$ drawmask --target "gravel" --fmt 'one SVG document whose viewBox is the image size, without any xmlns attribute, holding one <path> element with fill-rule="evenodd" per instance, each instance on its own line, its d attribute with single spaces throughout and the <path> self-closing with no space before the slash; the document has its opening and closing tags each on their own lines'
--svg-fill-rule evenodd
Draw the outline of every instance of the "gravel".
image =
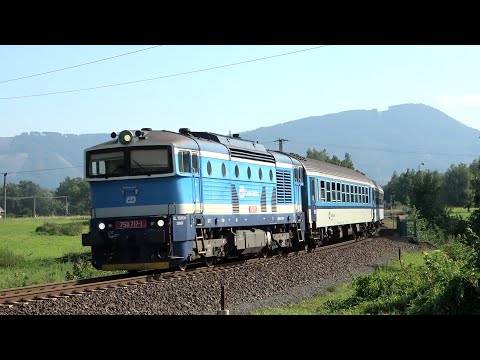
<svg viewBox="0 0 480 360">
<path fill-rule="evenodd" d="M 256 310 L 279 306 L 309 298 L 323 293 L 332 285 L 349 282 L 354 276 L 374 271 L 377 266 L 398 258 L 398 249 L 411 252 L 420 250 L 420 246 L 396 237 L 380 237 L 345 249 L 335 248 L 321 252 L 314 252 L 286 258 L 279 261 L 251 265 L 226 271 L 200 274 L 193 278 L 182 278 L 91 293 L 68 298 L 61 298 L 54 301 L 38 301 L 23 305 L 15 305 L 10 308 L 0 306 L 0 314 L 86 315 L 134 315 L 161 314 L 171 315 L 214 314 L 220 309 L 221 285 L 226 285 L 227 308 L 233 315 L 249 314 Z"/>
</svg>

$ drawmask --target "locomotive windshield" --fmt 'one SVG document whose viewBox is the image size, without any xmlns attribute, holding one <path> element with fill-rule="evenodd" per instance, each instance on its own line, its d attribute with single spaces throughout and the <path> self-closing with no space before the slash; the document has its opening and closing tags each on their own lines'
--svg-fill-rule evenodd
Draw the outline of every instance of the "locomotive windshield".
<svg viewBox="0 0 480 360">
<path fill-rule="evenodd" d="M 98 150 L 87 153 L 87 177 L 94 178 L 98 177 L 102 178 L 124 176 L 144 175 L 157 174 L 167 174 L 173 171 L 171 151 L 171 147 L 166 146 L 151 148 L 131 148 L 112 151 Z"/>
</svg>

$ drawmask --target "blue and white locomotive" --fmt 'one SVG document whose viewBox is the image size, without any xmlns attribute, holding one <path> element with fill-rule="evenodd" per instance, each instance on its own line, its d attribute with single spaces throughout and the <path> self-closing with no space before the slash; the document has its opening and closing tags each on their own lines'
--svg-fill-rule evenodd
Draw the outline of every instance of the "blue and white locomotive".
<svg viewBox="0 0 480 360">
<path fill-rule="evenodd" d="M 153 131 L 149 128 L 135 131 L 125 130 L 117 134 L 112 132 L 112 140 L 85 150 L 85 177 L 91 186 L 92 209 L 89 234 L 82 234 L 82 245 L 91 247 L 93 267 L 104 270 L 185 269 L 188 263 L 200 260 L 209 265 L 218 259 L 250 255 L 267 256 L 268 252 L 312 247 L 334 239 L 363 236 L 377 228 L 383 217 L 383 190 L 360 172 L 297 156 L 267 149 L 256 142 L 241 139 L 238 135 L 226 136 L 205 132 L 193 132 L 186 128 L 180 129 L 178 133 L 169 131 Z"/>
</svg>

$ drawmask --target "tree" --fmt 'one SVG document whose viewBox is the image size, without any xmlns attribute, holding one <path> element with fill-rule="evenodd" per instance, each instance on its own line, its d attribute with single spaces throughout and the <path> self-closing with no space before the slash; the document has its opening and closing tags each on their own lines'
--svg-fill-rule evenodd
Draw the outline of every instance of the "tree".
<svg viewBox="0 0 480 360">
<path fill-rule="evenodd" d="M 64 181 L 60 183 L 60 184 L 55 193 L 57 197 L 58 196 L 67 196 L 69 204 L 69 214 L 76 215 L 85 215 L 89 213 L 91 207 L 90 190 L 89 183 L 83 179 L 79 177 L 71 179 L 70 177 L 66 177 Z"/>
<path fill-rule="evenodd" d="M 404 204 L 408 203 L 407 202 L 407 198 L 411 197 L 411 191 L 414 178 L 416 176 L 416 172 L 413 170 L 407 169 L 407 171 L 399 175 L 395 172 L 394 172 L 390 181 L 383 187 L 385 196 L 385 199 L 390 199 L 390 195 L 394 195 L 394 199 Z"/>
<path fill-rule="evenodd" d="M 471 173 L 471 177 L 472 177 L 470 182 L 472 195 L 471 202 L 470 206 L 480 207 L 480 158 L 475 160 L 470 164 L 469 169 Z"/>
<path fill-rule="evenodd" d="M 353 170 L 354 168 L 353 162 L 349 153 L 345 153 L 345 157 L 342 161 L 334 154 L 331 159 L 325 148 L 319 152 L 315 148 L 311 149 L 307 149 L 306 157 L 312 159 L 321 161 L 329 163 L 348 168 Z"/>
<path fill-rule="evenodd" d="M 307 149 L 307 152 L 306 157 L 309 158 L 316 160 L 327 162 L 331 163 L 330 162 L 330 157 L 325 149 L 319 152 L 314 148 L 312 149 Z"/>
<path fill-rule="evenodd" d="M 10 214 L 13 214 L 17 216 L 32 216 L 34 215 L 47 216 L 60 213 L 58 211 L 61 206 L 59 202 L 53 199 L 53 193 L 50 191 L 43 188 L 32 181 L 22 180 L 18 184 L 10 183 L 7 186 L 7 208 Z"/>
<path fill-rule="evenodd" d="M 344 154 L 346 155 L 345 156 L 343 161 L 342 159 L 340 166 L 348 168 L 354 170 L 354 167 L 353 162 L 349 153 L 348 152 Z"/>
<path fill-rule="evenodd" d="M 442 198 L 446 205 L 453 206 L 470 207 L 473 199 L 473 195 L 471 187 L 472 173 L 466 164 L 462 163 L 458 165 L 451 165 L 444 175 L 444 183 L 442 189 Z"/>
<path fill-rule="evenodd" d="M 331 161 L 329 161 L 333 164 L 340 166 L 341 161 L 340 160 L 336 155 L 333 155 Z"/>
<path fill-rule="evenodd" d="M 446 210 L 445 205 L 442 201 L 440 189 L 443 185 L 443 174 L 441 174 L 436 171 L 428 171 L 416 172 L 412 179 L 411 188 L 408 195 L 412 206 L 413 204 L 419 211 L 423 218 L 425 218 L 429 223 L 433 224 L 444 218 Z"/>
</svg>

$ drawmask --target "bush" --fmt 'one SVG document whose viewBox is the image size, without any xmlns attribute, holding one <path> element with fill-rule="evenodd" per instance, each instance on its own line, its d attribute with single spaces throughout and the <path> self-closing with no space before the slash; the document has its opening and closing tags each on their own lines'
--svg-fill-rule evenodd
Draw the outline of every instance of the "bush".
<svg viewBox="0 0 480 360">
<path fill-rule="evenodd" d="M 24 256 L 14 254 L 11 250 L 7 249 L 0 249 L 0 267 L 12 267 L 14 266 L 21 265 L 25 260 Z"/>
<path fill-rule="evenodd" d="M 327 308 L 334 312 L 350 310 L 362 314 L 480 314 L 480 292 L 478 281 L 477 252 L 470 246 L 464 243 L 465 238 L 457 239 L 453 238 L 449 243 L 445 244 L 441 248 L 425 254 L 424 264 L 416 267 L 410 265 L 397 268 L 391 267 L 381 268 L 373 273 L 355 278 L 353 282 L 354 291 L 353 295 L 346 299 L 327 301 Z"/>
<path fill-rule="evenodd" d="M 57 260 L 63 263 L 73 263 L 73 268 L 71 272 L 67 270 L 66 277 L 65 275 L 66 280 L 75 280 L 92 277 L 98 275 L 98 271 L 92 266 L 91 261 L 91 254 L 88 252 L 84 253 L 68 253 Z"/>
<path fill-rule="evenodd" d="M 63 224 L 45 222 L 44 225 L 36 228 L 36 232 L 41 234 L 52 235 L 59 235 L 74 236 L 81 235 L 83 230 L 83 226 L 82 222 L 78 222 Z"/>
</svg>

